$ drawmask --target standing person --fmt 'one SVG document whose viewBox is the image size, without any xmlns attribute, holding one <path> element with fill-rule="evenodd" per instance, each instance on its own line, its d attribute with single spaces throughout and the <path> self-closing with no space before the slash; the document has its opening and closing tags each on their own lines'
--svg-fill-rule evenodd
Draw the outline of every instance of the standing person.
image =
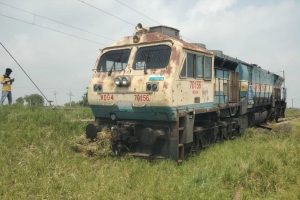
<svg viewBox="0 0 300 200">
<path fill-rule="evenodd" d="M 14 81 L 14 79 L 12 79 L 11 80 L 10 75 L 12 71 L 10 68 L 6 68 L 5 74 L 1 76 L 0 77 L 0 81 L 3 86 L 2 87 L 2 92 L 0 104 L 1 106 L 5 100 L 6 96 L 8 98 L 8 102 L 10 106 L 12 102 L 12 97 L 11 86 Z"/>
</svg>

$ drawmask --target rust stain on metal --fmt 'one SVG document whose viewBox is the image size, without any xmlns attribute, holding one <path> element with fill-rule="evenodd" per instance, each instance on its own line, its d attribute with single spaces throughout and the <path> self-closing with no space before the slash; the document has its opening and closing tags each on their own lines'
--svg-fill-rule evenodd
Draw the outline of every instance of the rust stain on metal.
<svg viewBox="0 0 300 200">
<path fill-rule="evenodd" d="M 174 65 L 179 65 L 180 50 L 179 52 L 176 47 L 172 47 L 172 52 L 171 56 L 170 61 L 172 61 L 176 64 Z"/>
<path fill-rule="evenodd" d="M 111 82 L 109 85 L 109 87 L 114 87 L 115 86 L 114 82 Z"/>
<path fill-rule="evenodd" d="M 182 40 L 180 41 L 183 46 L 183 48 L 189 49 L 195 51 L 202 52 L 204 53 L 213 55 L 214 54 L 210 51 L 204 48 L 202 48 L 194 44 L 186 42 Z"/>
<path fill-rule="evenodd" d="M 152 69 L 151 72 L 151 74 L 155 74 L 156 73 L 156 69 Z"/>
<path fill-rule="evenodd" d="M 207 87 L 204 87 L 202 91 L 202 95 L 206 102 L 207 100 L 208 102 L 209 96 L 209 92 Z"/>
<path fill-rule="evenodd" d="M 106 77 L 107 76 L 106 73 L 100 73 L 102 74 L 97 77 L 101 79 L 99 80 L 104 80 Z"/>
<path fill-rule="evenodd" d="M 166 82 L 164 82 L 163 87 L 163 89 L 168 89 L 168 83 Z"/>
<path fill-rule="evenodd" d="M 143 82 L 143 78 L 141 78 L 137 80 L 138 84 L 144 83 Z"/>
<path fill-rule="evenodd" d="M 171 74 L 172 70 L 172 66 L 170 64 L 165 71 L 165 74 L 169 76 Z"/>
<path fill-rule="evenodd" d="M 144 34 L 142 38 L 144 42 L 149 42 L 160 41 L 168 38 L 168 37 L 159 33 L 155 33 L 157 32 L 153 33 Z"/>
</svg>

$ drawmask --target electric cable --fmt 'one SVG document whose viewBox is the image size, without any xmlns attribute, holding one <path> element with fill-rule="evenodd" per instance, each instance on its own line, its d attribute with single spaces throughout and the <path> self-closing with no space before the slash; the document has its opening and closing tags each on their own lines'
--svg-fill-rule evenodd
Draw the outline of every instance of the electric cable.
<svg viewBox="0 0 300 200">
<path fill-rule="evenodd" d="M 95 6 L 82 0 L 76 0 L 86 5 L 99 11 L 106 14 L 107 15 L 108 15 L 117 19 L 124 22 L 125 23 L 126 23 L 135 27 L 136 25 L 120 17 L 118 17 L 118 16 L 111 13 Z"/>
<path fill-rule="evenodd" d="M 39 17 L 46 20 L 51 21 L 64 26 L 74 29 L 93 35 L 100 37 L 109 41 L 113 41 L 113 39 L 106 36 L 91 32 L 76 26 L 71 25 L 57 20 L 35 13 L 29 11 L 21 8 L 16 7 L 0 1 L 0 4 L 4 5 L 4 6 L 18 10 L 34 16 L 35 17 Z"/>
<path fill-rule="evenodd" d="M 48 99 L 37 85 L 26 72 L 23 68 L 14 57 L 2 43 L 1 41 L 0 43 L 1 45 L 4 49 L 15 62 L 20 68 L 29 79 L 37 89 L 47 102 L 51 105 L 51 102 L 53 101 L 48 100 Z"/>
<path fill-rule="evenodd" d="M 157 24 L 160 24 L 160 22 L 146 15 L 138 10 L 119 0 L 115 0 L 116 2 L 126 7 L 131 10 L 132 10 L 142 16 L 153 22 Z"/>
<path fill-rule="evenodd" d="M 49 30 L 55 32 L 59 33 L 75 38 L 87 41 L 91 43 L 97 44 L 100 45 L 98 44 L 105 46 L 105 44 L 95 41 L 90 39 L 84 38 L 83 37 L 68 33 L 46 26 L 30 22 L 14 17 L 10 16 L 0 13 L 0 16 L 8 18 L 14 20 L 18 21 L 31 25 L 36 26 L 40 28 Z"/>
</svg>

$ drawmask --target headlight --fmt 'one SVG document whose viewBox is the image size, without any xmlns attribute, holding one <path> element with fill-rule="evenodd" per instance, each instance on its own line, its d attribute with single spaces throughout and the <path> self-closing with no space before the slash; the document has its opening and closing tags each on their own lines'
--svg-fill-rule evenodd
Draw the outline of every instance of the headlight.
<svg viewBox="0 0 300 200">
<path fill-rule="evenodd" d="M 119 77 L 115 78 L 115 81 L 114 81 L 117 86 L 120 86 L 121 85 L 121 81 Z"/>
<path fill-rule="evenodd" d="M 130 77 L 124 76 L 120 76 L 118 77 L 117 77 L 114 79 L 115 85 L 120 86 L 129 86 L 130 84 Z"/>
<path fill-rule="evenodd" d="M 129 80 L 125 77 L 123 77 L 122 80 L 122 85 L 124 86 L 128 86 L 129 84 Z"/>
</svg>

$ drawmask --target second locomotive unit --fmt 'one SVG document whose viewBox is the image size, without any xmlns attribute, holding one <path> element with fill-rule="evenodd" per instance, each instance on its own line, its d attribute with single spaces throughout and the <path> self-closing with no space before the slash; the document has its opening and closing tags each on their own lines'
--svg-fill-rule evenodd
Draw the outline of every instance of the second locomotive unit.
<svg viewBox="0 0 300 200">
<path fill-rule="evenodd" d="M 171 158 L 181 162 L 189 152 L 198 150 L 218 140 L 228 139 L 235 135 L 241 134 L 247 127 L 256 125 L 269 120 L 276 120 L 284 115 L 286 104 L 285 99 L 286 92 L 283 86 L 284 78 L 263 69 L 257 66 L 226 55 L 221 51 L 207 50 L 204 45 L 197 43 L 189 43 L 182 40 L 177 29 L 164 26 L 158 26 L 145 29 L 139 23 L 135 35 L 126 37 L 101 50 L 98 57 L 93 75 L 88 88 L 88 101 L 95 118 L 95 122 L 87 126 L 86 133 L 88 137 L 93 138 L 104 126 L 111 129 L 112 150 L 117 154 L 127 152 L 137 156 L 164 158 Z"/>
</svg>

